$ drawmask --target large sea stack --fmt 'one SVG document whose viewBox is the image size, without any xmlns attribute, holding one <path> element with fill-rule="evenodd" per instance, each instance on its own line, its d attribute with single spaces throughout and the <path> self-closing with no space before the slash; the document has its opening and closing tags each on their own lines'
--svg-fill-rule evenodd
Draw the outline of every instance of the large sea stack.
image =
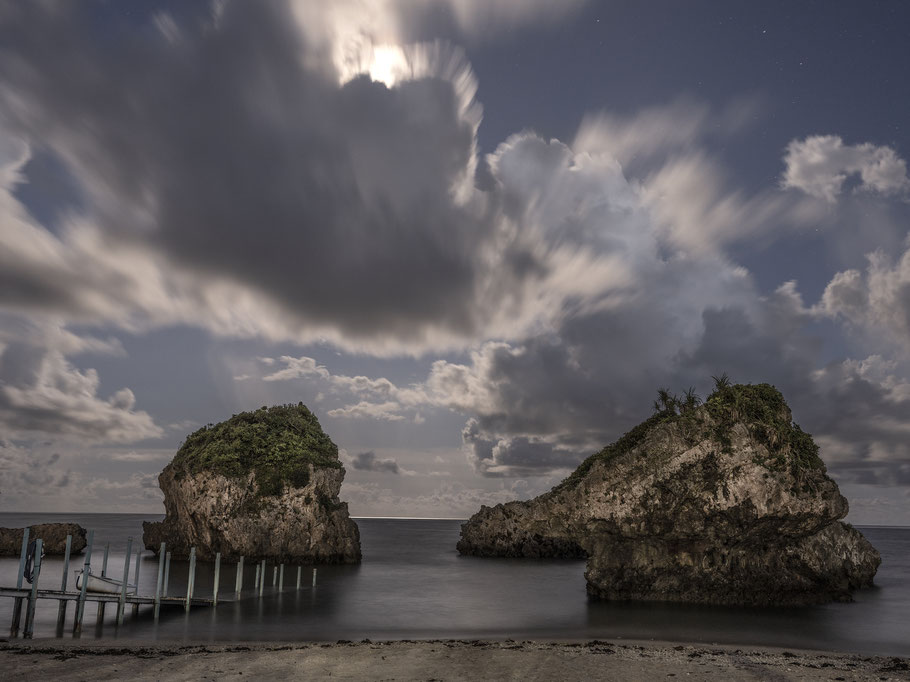
<svg viewBox="0 0 910 682">
<path fill-rule="evenodd" d="M 684 402 L 664 393 L 654 415 L 584 462 L 560 485 L 533 500 L 484 507 L 463 525 L 458 549 L 462 554 L 509 557 L 589 557 L 585 575 L 589 594 L 602 599 L 668 601 L 739 605 L 800 605 L 850 599 L 850 590 L 871 585 L 881 557 L 859 531 L 842 522 L 849 505 L 827 473 L 813 439 L 793 422 L 791 412 L 779 391 L 769 384 L 731 385 L 719 379 L 717 389 L 702 405 L 692 394 Z"/>
<path fill-rule="evenodd" d="M 302 404 L 266 408 L 238 414 L 223 422 L 206 426 L 190 435 L 158 478 L 165 497 L 166 518 L 161 522 L 145 522 L 143 539 L 146 547 L 157 552 L 162 541 L 175 557 L 185 557 L 193 545 L 200 558 L 213 558 L 217 551 L 225 558 L 269 559 L 293 563 L 357 563 L 361 557 L 358 525 L 349 517 L 347 506 L 338 496 L 345 472 L 338 456 L 337 446 L 322 429 L 316 417 Z"/>
</svg>

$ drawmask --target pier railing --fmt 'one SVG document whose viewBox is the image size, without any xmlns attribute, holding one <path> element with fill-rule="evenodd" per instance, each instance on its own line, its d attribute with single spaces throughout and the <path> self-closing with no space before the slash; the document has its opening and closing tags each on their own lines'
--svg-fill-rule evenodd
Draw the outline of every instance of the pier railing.
<svg viewBox="0 0 910 682">
<path fill-rule="evenodd" d="M 38 589 L 42 558 L 43 542 L 39 537 L 35 542 L 33 571 L 30 588 L 23 585 L 29 542 L 30 527 L 25 527 L 15 587 L 0 587 L 0 597 L 14 598 L 10 636 L 18 637 L 24 604 L 26 613 L 22 637 L 29 638 L 33 637 L 36 604 L 39 599 L 59 600 L 56 633 L 62 637 L 69 602 L 75 601 L 75 613 L 72 630 L 73 638 L 81 637 L 86 602 L 97 602 L 97 625 L 103 623 L 106 605 L 113 602 L 117 604 L 116 624 L 122 626 L 127 604 L 132 604 L 132 616 L 138 616 L 140 605 L 152 606 L 154 622 L 158 623 L 161 605 L 182 606 L 187 613 L 193 606 L 217 606 L 219 599 L 221 571 L 221 553 L 217 551 L 214 562 L 213 589 L 211 597 L 198 597 L 194 595 L 197 565 L 196 548 L 191 547 L 188 565 L 186 595 L 172 596 L 168 594 L 171 560 L 171 555 L 163 541 L 159 547 L 157 576 L 154 596 L 140 596 L 139 591 L 139 580 L 141 549 L 136 551 L 133 578 L 136 593 L 129 593 L 130 567 L 133 538 L 128 538 L 122 578 L 118 593 L 88 591 L 94 535 L 94 530 L 88 532 L 83 564 L 81 584 L 73 592 L 67 589 L 73 535 L 67 535 L 66 541 L 60 590 Z M 260 560 L 256 565 L 253 594 L 263 598 L 267 572 L 267 560 Z M 240 600 L 243 595 L 244 556 L 240 556 L 235 570 L 234 600 Z M 280 592 L 284 591 L 285 563 L 272 564 L 272 587 Z M 100 577 L 111 579 L 107 572 L 110 543 L 105 543 Z M 301 590 L 303 566 L 297 565 L 295 590 Z M 313 567 L 311 587 L 316 588 L 317 570 Z"/>
</svg>

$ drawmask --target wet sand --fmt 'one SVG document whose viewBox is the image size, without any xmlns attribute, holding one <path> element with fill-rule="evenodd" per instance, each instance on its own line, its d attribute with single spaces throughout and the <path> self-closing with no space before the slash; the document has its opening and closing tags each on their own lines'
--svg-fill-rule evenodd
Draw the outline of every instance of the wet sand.
<svg viewBox="0 0 910 682">
<path fill-rule="evenodd" d="M 910 659 L 852 654 L 748 647 L 687 645 L 669 643 L 618 641 L 561 642 L 467 641 L 418 641 L 260 644 L 204 645 L 149 645 L 136 642 L 78 643 L 47 640 L 0 642 L 0 669 L 3 679 L 119 680 L 128 679 L 168 680 L 235 679 L 442 680 L 647 680 L 680 678 L 694 680 L 910 680 Z"/>
</svg>

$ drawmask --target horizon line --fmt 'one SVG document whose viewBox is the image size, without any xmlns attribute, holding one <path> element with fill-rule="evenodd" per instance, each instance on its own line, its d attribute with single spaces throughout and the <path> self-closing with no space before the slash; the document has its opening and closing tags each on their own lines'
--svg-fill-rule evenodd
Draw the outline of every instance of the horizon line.
<svg viewBox="0 0 910 682">
<path fill-rule="evenodd" d="M 466 521 L 471 517 L 463 516 L 355 516 L 351 514 L 351 519 L 400 519 L 408 521 Z"/>
</svg>

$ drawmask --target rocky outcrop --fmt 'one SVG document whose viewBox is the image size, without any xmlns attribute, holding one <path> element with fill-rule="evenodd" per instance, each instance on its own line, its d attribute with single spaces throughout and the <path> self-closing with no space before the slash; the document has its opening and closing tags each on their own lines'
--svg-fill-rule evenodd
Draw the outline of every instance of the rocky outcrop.
<svg viewBox="0 0 910 682">
<path fill-rule="evenodd" d="M 162 541 L 175 557 L 185 557 L 194 546 L 200 559 L 212 559 L 217 551 L 226 559 L 266 559 L 291 563 L 353 563 L 361 561 L 359 530 L 338 494 L 345 474 L 337 455 L 337 448 L 322 431 L 315 418 L 303 405 L 259 410 L 239 415 L 190 436 L 175 458 L 158 477 L 165 499 L 166 518 L 161 522 L 145 522 L 143 538 L 146 548 L 157 552 Z M 297 417 L 297 411 L 304 411 L 302 423 Z"/>
<path fill-rule="evenodd" d="M 850 590 L 871 584 L 881 557 L 859 532 L 840 521 L 849 509 L 835 482 L 828 477 L 813 440 L 793 423 L 789 408 L 773 386 L 720 386 L 704 405 L 672 402 L 617 442 L 585 461 L 574 474 L 552 491 L 532 500 L 483 508 L 463 526 L 459 552 L 482 556 L 589 556 L 586 574 L 589 595 L 600 598 L 761 605 L 804 604 L 850 599 Z"/>
<path fill-rule="evenodd" d="M 67 535 L 72 535 L 71 554 L 77 554 L 82 552 L 86 546 L 86 530 L 76 523 L 48 523 L 30 526 L 29 540 L 42 539 L 45 553 L 51 555 L 63 555 L 65 551 L 66 539 Z M 0 556 L 20 556 L 24 528 L 0 528 Z"/>
</svg>

